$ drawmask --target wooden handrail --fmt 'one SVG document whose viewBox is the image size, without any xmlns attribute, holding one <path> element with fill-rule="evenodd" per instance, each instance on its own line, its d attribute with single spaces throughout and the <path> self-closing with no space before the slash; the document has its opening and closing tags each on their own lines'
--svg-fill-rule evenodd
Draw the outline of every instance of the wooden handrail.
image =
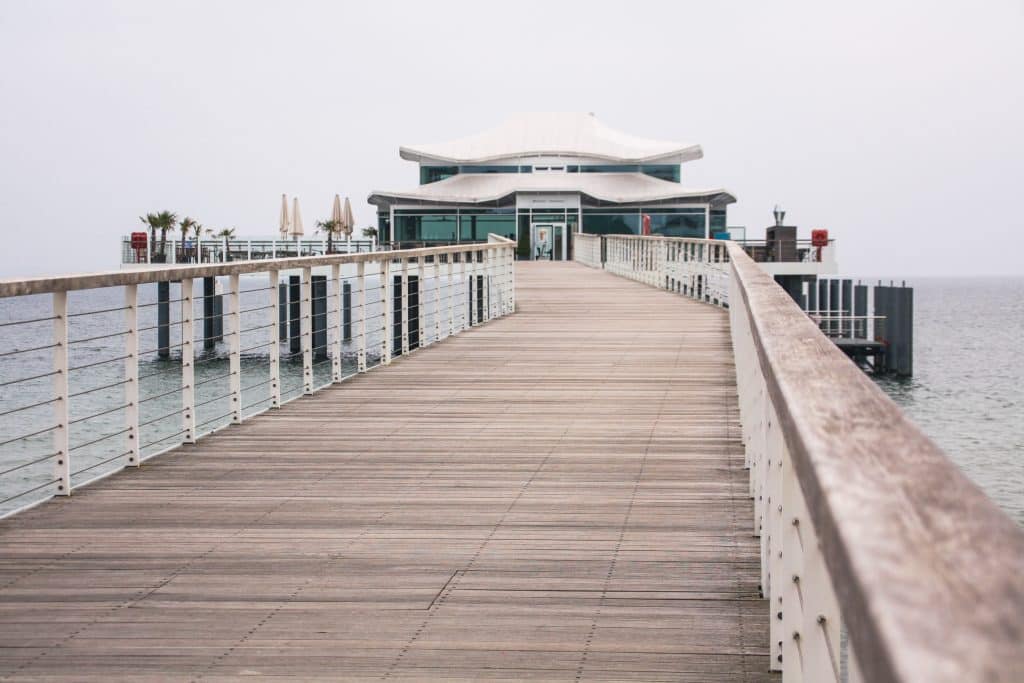
<svg viewBox="0 0 1024 683">
<path fill-rule="evenodd" d="M 747 312 L 760 367 L 818 539 L 864 681 L 880 682 L 962 683 L 966 681 L 1024 681 L 1024 532 L 948 459 L 888 397 L 829 341 L 786 293 L 737 244 L 729 243 L 732 274 L 744 307 Z"/>
<path fill-rule="evenodd" d="M 265 272 L 269 270 L 288 270 L 339 264 L 376 262 L 389 259 L 414 258 L 445 254 L 486 251 L 504 248 L 515 242 L 494 234 L 494 242 L 402 250 L 241 261 L 225 263 L 174 266 L 47 277 L 17 278 L 0 280 L 0 298 L 33 294 L 39 294 L 114 286 L 135 285 L 187 278 L 200 278 Z"/>
</svg>

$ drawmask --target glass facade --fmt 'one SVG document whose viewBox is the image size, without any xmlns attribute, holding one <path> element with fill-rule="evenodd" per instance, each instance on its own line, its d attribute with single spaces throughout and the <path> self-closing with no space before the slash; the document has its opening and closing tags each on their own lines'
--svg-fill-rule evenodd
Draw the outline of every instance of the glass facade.
<svg viewBox="0 0 1024 683">
<path fill-rule="evenodd" d="M 457 166 L 420 166 L 420 185 L 436 182 L 457 175 L 459 171 Z"/>
<path fill-rule="evenodd" d="M 705 211 L 702 207 L 684 208 L 652 207 L 635 209 L 598 208 L 584 209 L 582 231 L 591 234 L 641 234 L 643 222 L 642 215 L 649 215 L 651 223 L 651 234 L 678 237 L 704 238 L 706 234 L 705 223 Z"/>
<path fill-rule="evenodd" d="M 490 232 L 515 240 L 516 236 L 516 218 L 512 209 L 404 209 L 395 211 L 393 236 L 385 237 L 384 229 L 388 220 L 386 214 L 379 214 L 379 227 L 382 241 L 442 243 L 450 243 L 476 241 L 486 241 Z"/>
<path fill-rule="evenodd" d="M 432 166 L 420 165 L 420 185 L 432 183 L 460 174 L 527 173 L 532 173 L 532 166 L 509 165 L 471 165 L 449 166 Z"/>
<path fill-rule="evenodd" d="M 460 212 L 460 241 L 486 241 L 491 233 L 505 237 L 512 240 L 516 240 L 516 218 L 512 209 L 500 214 L 490 213 L 477 213 L 465 210 Z"/>
<path fill-rule="evenodd" d="M 564 173 L 641 173 L 664 180 L 678 183 L 680 179 L 680 166 L 676 164 L 592 164 L 588 165 L 570 165 L 564 166 Z M 533 173 L 534 167 L 530 165 L 518 165 L 497 164 L 493 165 L 420 166 L 420 184 L 430 184 L 460 174 L 523 173 Z M 536 167 L 546 171 L 563 168 L 562 166 L 549 166 Z"/>
<path fill-rule="evenodd" d="M 702 210 L 699 214 L 683 214 L 679 213 L 669 214 L 662 214 L 649 213 L 651 220 L 651 234 L 674 237 L 705 238 L 705 216 Z"/>
<path fill-rule="evenodd" d="M 716 233 L 727 232 L 727 222 L 726 209 L 716 210 L 714 209 L 710 211 L 710 235 L 712 236 Z"/>
<path fill-rule="evenodd" d="M 578 169 L 578 172 L 587 173 L 633 173 L 638 172 L 661 179 L 678 183 L 680 179 L 680 166 L 668 164 L 628 165 L 609 165 L 583 165 L 578 167 L 574 166 L 567 167 L 567 171 L 571 169 Z"/>
</svg>

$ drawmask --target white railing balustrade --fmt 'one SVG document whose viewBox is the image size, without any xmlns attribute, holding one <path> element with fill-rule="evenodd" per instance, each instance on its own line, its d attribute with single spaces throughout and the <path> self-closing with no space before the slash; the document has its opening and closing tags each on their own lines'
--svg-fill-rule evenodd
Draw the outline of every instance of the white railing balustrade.
<svg viewBox="0 0 1024 683">
<path fill-rule="evenodd" d="M 726 242 L 694 239 L 610 235 L 604 237 L 605 269 L 615 274 L 718 305 L 725 305 L 728 300 L 728 252 Z M 594 248 L 600 254 L 601 246 Z"/>
<path fill-rule="evenodd" d="M 578 233 L 573 236 L 573 259 L 591 267 L 598 268 L 602 268 L 602 241 L 601 236 L 584 233 Z"/>
<path fill-rule="evenodd" d="M 81 486 L 273 408 L 492 319 L 514 312 L 514 242 L 493 235 L 488 243 L 384 252 L 371 252 L 127 270 L 98 274 L 0 281 L 0 518 L 58 495 L 68 495 Z"/>
<path fill-rule="evenodd" d="M 753 531 L 761 541 L 761 588 L 769 604 L 771 665 L 783 673 L 783 683 L 896 682 L 947 683 L 1024 681 L 1024 532 L 989 500 L 819 329 L 814 321 L 736 243 L 661 237 L 605 236 L 605 262 L 594 264 L 591 256 L 602 248 L 590 244 L 579 262 L 729 309 L 743 445 L 754 512 Z"/>
<path fill-rule="evenodd" d="M 278 238 L 228 238 L 204 237 L 183 239 L 179 236 L 170 235 L 164 240 L 156 239 L 154 243 L 150 241 L 148 233 L 144 239 L 135 240 L 130 236 L 122 236 L 121 241 L 121 263 L 126 266 L 139 265 L 164 265 L 216 263 L 251 260 L 267 260 L 283 258 L 377 251 L 379 246 L 375 239 L 334 239 L 329 246 L 326 237 Z"/>
</svg>

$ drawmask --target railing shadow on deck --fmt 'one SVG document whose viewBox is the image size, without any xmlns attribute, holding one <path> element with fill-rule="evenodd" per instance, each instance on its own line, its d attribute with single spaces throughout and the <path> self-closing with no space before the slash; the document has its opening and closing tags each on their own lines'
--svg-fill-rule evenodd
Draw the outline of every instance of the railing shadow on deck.
<svg viewBox="0 0 1024 683">
<path fill-rule="evenodd" d="M 0 281 L 0 520 L 156 456 L 379 365 L 514 310 L 514 242 L 492 234 L 487 243 L 405 250 L 242 261 Z M 220 328 L 211 325 L 214 296 L 224 301 Z M 171 283 L 177 283 L 177 298 L 169 297 Z M 212 293 L 226 282 L 224 295 Z M 179 341 L 171 344 L 170 328 Z"/>
<path fill-rule="evenodd" d="M 957 683 L 968 681 L 1024 681 L 1024 532 L 949 460 L 817 327 L 774 280 L 732 242 L 658 237 L 576 235 L 575 261 L 729 309 L 744 444 L 755 513 L 752 530 L 760 537 L 762 590 L 770 602 L 771 661 L 787 681 L 841 681 Z"/>
</svg>

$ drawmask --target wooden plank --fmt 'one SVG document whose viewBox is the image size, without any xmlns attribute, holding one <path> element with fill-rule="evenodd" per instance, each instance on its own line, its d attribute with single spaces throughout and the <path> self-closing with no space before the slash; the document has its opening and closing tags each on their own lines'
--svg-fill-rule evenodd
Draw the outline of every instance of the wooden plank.
<svg viewBox="0 0 1024 683">
<path fill-rule="evenodd" d="M 259 674 L 308 679 L 597 680 L 778 681 L 768 670 L 768 609 L 758 592 L 758 545 L 752 536 L 726 312 L 567 262 L 517 265 L 518 312 L 412 353 L 386 366 L 208 437 L 200 442 L 0 523 L 0 646 L 0 676 L 78 680 L 231 678 Z"/>
</svg>

